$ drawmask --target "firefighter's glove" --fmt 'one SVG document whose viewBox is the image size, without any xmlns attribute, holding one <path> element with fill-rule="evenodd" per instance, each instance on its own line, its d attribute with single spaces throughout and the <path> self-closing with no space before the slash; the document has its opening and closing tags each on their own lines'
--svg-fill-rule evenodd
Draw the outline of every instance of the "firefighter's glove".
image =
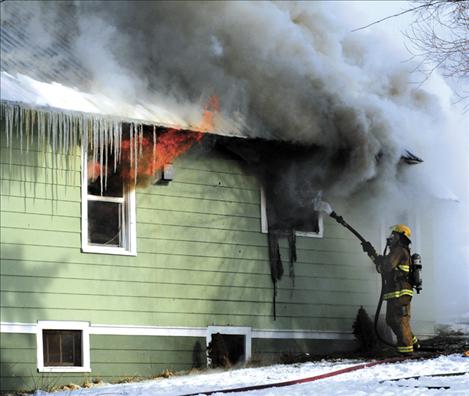
<svg viewBox="0 0 469 396">
<path fill-rule="evenodd" d="M 375 265 L 378 273 L 382 273 L 384 260 L 384 256 L 380 255 L 378 255 L 374 260 Z"/>
<path fill-rule="evenodd" d="M 377 256 L 376 250 L 374 248 L 371 244 L 371 243 L 367 241 L 361 243 L 363 250 L 368 256 L 374 260 Z"/>
</svg>

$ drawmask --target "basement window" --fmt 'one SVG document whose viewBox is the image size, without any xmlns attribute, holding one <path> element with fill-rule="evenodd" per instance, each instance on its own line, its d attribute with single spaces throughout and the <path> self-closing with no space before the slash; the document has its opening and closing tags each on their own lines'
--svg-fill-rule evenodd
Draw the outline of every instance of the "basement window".
<svg viewBox="0 0 469 396">
<path fill-rule="evenodd" d="M 84 322 L 38 321 L 37 340 L 37 359 L 39 372 L 90 372 L 89 333 L 89 323 Z"/>
<path fill-rule="evenodd" d="M 305 216 L 302 220 L 302 222 L 294 225 L 295 231 L 295 235 L 305 237 L 322 238 L 324 231 L 323 218 L 322 214 L 315 212 L 315 216 Z M 267 206 L 265 190 L 262 187 L 260 191 L 261 211 L 261 233 L 268 233 L 269 229 L 267 213 Z"/>
<path fill-rule="evenodd" d="M 207 350 L 207 363 L 209 367 L 230 367 L 245 364 L 251 357 L 251 327 L 209 326 L 207 330 L 207 336 L 206 340 Z"/>
<path fill-rule="evenodd" d="M 82 252 L 128 255 L 136 255 L 135 199 L 135 190 L 128 191 L 124 184 L 119 164 L 114 170 L 114 158 L 112 153 L 108 153 L 107 166 L 98 162 L 93 156 L 92 151 L 83 149 L 82 180 Z"/>
</svg>

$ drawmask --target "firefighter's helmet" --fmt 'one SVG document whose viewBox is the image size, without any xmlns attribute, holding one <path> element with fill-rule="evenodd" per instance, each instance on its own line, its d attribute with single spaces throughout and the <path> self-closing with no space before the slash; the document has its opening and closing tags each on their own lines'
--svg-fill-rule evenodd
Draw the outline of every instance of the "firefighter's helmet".
<svg viewBox="0 0 469 396">
<path fill-rule="evenodd" d="M 392 227 L 392 232 L 396 232 L 397 233 L 402 234 L 405 236 L 410 240 L 411 236 L 411 229 L 407 226 L 403 224 L 397 224 Z"/>
</svg>

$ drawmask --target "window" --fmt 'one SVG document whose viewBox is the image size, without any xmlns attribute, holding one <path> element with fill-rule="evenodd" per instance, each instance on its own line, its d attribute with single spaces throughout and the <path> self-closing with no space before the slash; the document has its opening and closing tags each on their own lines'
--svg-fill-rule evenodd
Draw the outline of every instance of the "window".
<svg viewBox="0 0 469 396">
<path fill-rule="evenodd" d="M 323 222 L 323 218 L 322 214 L 318 213 L 316 214 L 318 215 L 310 217 L 306 217 L 302 220 L 302 224 L 298 223 L 294 225 L 295 231 L 295 236 L 311 237 L 322 238 L 324 229 Z M 265 233 L 269 232 L 268 231 L 267 204 L 265 191 L 262 187 L 260 192 L 261 196 L 261 232 Z"/>
<path fill-rule="evenodd" d="M 89 333 L 89 323 L 83 322 L 39 321 L 37 331 L 37 351 L 38 371 L 43 372 L 90 372 Z"/>
<path fill-rule="evenodd" d="M 128 191 L 123 181 L 119 164 L 114 170 L 114 159 L 112 153 L 108 153 L 107 162 L 108 166 L 99 163 L 93 156 L 91 150 L 83 148 L 82 179 L 82 252 L 130 255 L 136 255 L 135 201 L 135 190 Z"/>
<path fill-rule="evenodd" d="M 46 366 L 82 366 L 82 355 L 81 351 L 82 339 L 82 332 L 79 330 L 43 330 L 43 342 L 44 364 Z"/>
<path fill-rule="evenodd" d="M 208 366 L 212 366 L 215 362 L 215 366 L 222 366 L 224 365 L 219 363 L 225 359 L 229 365 L 233 365 L 247 362 L 251 357 L 251 350 L 252 340 L 250 327 L 213 326 L 208 326 L 207 331 L 206 344 L 208 353 L 207 360 Z M 213 361 L 212 358 L 215 360 L 220 360 L 220 362 Z"/>
</svg>

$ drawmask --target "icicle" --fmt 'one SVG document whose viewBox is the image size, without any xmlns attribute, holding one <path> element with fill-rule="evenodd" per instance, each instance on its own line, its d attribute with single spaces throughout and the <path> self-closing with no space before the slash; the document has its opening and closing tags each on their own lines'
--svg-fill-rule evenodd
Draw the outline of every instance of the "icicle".
<svg viewBox="0 0 469 396">
<path fill-rule="evenodd" d="M 43 149 L 44 149 L 45 144 L 45 140 L 44 119 L 44 113 L 42 112 L 38 112 L 37 115 L 37 126 L 38 130 L 37 145 L 38 150 L 42 149 L 42 160 L 44 161 Z"/>
<path fill-rule="evenodd" d="M 108 122 L 104 120 L 104 132 L 103 130 L 104 136 L 104 143 L 105 163 L 105 190 L 107 190 L 108 164 L 108 153 L 109 145 L 108 147 L 109 141 L 108 137 L 109 129 Z"/>
<path fill-rule="evenodd" d="M 134 183 L 136 186 L 137 182 L 138 162 L 138 146 L 139 142 L 138 133 L 138 125 L 139 124 L 135 125 L 134 148 L 135 152 L 134 153 Z"/>
<path fill-rule="evenodd" d="M 81 131 L 80 140 L 82 147 L 82 151 L 83 149 L 86 153 L 87 157 L 87 161 L 89 161 L 89 156 L 88 158 L 89 153 L 88 148 L 89 150 L 89 145 L 88 143 L 89 139 L 88 132 L 89 134 L 88 127 L 88 120 L 85 120 L 83 116 L 79 118 L 78 123 L 79 131 Z M 87 166 L 86 162 L 83 166 Z M 89 179 L 90 175 L 88 175 Z"/>
<path fill-rule="evenodd" d="M 76 130 L 77 122 L 79 118 L 75 117 L 70 117 L 70 140 L 69 144 L 71 145 L 70 149 L 72 150 L 73 148 L 77 146 L 76 135 Z"/>
<path fill-rule="evenodd" d="M 98 163 L 99 153 L 99 145 L 98 136 L 99 138 L 98 131 L 98 126 L 97 121 L 95 117 L 93 117 L 92 122 L 93 124 L 91 134 L 92 132 L 93 138 L 93 149 L 92 147 L 93 153 L 93 163 Z M 95 178 L 98 175 L 94 175 Z"/>
<path fill-rule="evenodd" d="M 51 113 L 52 119 L 52 123 L 53 127 L 52 131 L 53 145 L 52 156 L 52 160 L 53 168 L 57 166 L 58 144 L 58 139 L 60 142 L 59 129 L 59 118 L 56 112 Z"/>
<path fill-rule="evenodd" d="M 30 141 L 30 135 L 33 131 L 32 126 L 32 110 L 28 109 L 26 109 L 25 125 L 26 135 L 26 152 L 29 153 Z"/>
<path fill-rule="evenodd" d="M 114 148 L 114 122 L 112 121 L 110 121 L 109 126 L 110 127 L 109 132 L 109 151 L 110 155 L 113 155 L 115 159 Z"/>
<path fill-rule="evenodd" d="M 139 154 L 140 158 L 142 156 L 143 148 L 143 124 L 140 124 L 140 128 L 139 145 Z"/>
<path fill-rule="evenodd" d="M 130 159 L 130 163 L 129 165 L 131 169 L 133 162 L 133 123 L 130 123 L 129 128 L 129 142 L 130 146 L 129 149 Z"/>
<path fill-rule="evenodd" d="M 36 138 L 37 144 L 37 150 L 39 150 L 44 142 L 43 141 L 43 136 L 42 121 L 41 123 L 42 117 L 42 112 L 37 112 L 36 115 L 36 127 L 38 132 L 37 133 L 37 140 Z"/>
<path fill-rule="evenodd" d="M 153 174 L 156 170 L 155 168 L 156 162 L 156 127 L 157 126 L 153 125 L 153 152 L 152 169 L 151 167 Z"/>
<path fill-rule="evenodd" d="M 56 145 L 57 153 L 63 153 L 63 114 L 61 113 L 57 113 L 59 114 L 54 113 L 55 115 L 55 119 L 57 124 L 56 127 L 56 135 L 57 133 L 56 141 L 57 147 Z"/>
<path fill-rule="evenodd" d="M 102 129 L 101 120 L 97 120 L 98 131 L 99 137 L 98 145 L 99 155 L 100 181 L 101 195 L 103 195 L 103 136 Z"/>
<path fill-rule="evenodd" d="M 66 126 L 65 124 L 66 130 L 65 149 L 66 153 L 69 154 L 71 150 L 70 150 L 71 130 L 71 118 L 72 118 L 70 114 L 66 114 L 65 116 L 65 120 Z"/>
<path fill-rule="evenodd" d="M 79 123 L 82 117 L 77 117 L 79 118 L 73 118 L 73 147 L 77 147 L 78 143 L 79 145 L 78 138 L 78 132 L 82 131 L 83 130 L 82 128 L 78 129 L 79 127 Z"/>
<path fill-rule="evenodd" d="M 115 121 L 114 120 L 113 129 L 114 137 L 113 141 L 114 153 L 114 172 L 118 171 L 117 170 L 117 167 L 119 151 L 119 124 Z"/>
<path fill-rule="evenodd" d="M 20 151 L 22 154 L 23 150 L 23 128 L 24 112 L 24 108 L 20 107 L 19 109 L 18 116 L 19 117 L 18 122 L 18 127 L 20 138 Z"/>
<path fill-rule="evenodd" d="M 19 116 L 19 109 L 16 105 L 14 108 L 13 106 L 13 112 L 14 120 L 13 125 L 16 126 L 16 134 L 17 140 L 19 137 L 19 124 L 18 120 Z"/>
<path fill-rule="evenodd" d="M 60 118 L 61 128 L 60 126 L 61 134 L 61 150 L 63 154 L 66 152 L 65 149 L 65 143 L 67 131 L 66 130 L 66 114 L 60 113 Z"/>
<path fill-rule="evenodd" d="M 44 120 L 45 124 L 44 126 L 45 130 L 46 140 L 44 145 L 42 149 L 44 154 L 45 161 L 45 165 L 47 168 L 48 161 L 48 157 L 46 154 L 46 147 L 51 147 L 52 145 L 51 141 L 52 125 L 52 121 L 50 116 L 51 115 L 47 113 L 45 114 L 44 115 Z"/>
<path fill-rule="evenodd" d="M 7 129 L 7 142 L 9 142 L 9 166 L 11 170 L 12 158 L 12 148 L 13 144 L 12 140 L 13 136 L 12 137 L 13 131 L 13 120 L 14 116 L 13 114 L 13 110 L 10 106 L 7 109 L 7 114 L 6 118 L 8 125 L 6 129 Z"/>
<path fill-rule="evenodd" d="M 121 161 L 122 153 L 122 135 L 123 137 L 122 128 L 122 123 L 119 123 L 119 127 L 118 134 L 119 132 L 118 139 L 118 159 L 119 163 Z"/>
</svg>

